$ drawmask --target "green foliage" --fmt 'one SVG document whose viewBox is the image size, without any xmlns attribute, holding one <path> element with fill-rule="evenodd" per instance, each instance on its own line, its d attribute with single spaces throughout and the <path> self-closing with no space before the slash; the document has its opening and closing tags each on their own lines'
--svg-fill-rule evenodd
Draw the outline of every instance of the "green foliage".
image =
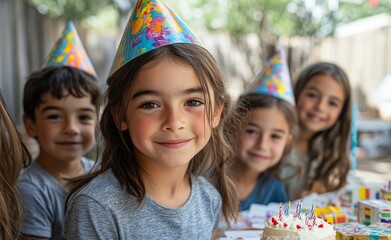
<svg viewBox="0 0 391 240">
<path fill-rule="evenodd" d="M 216 30 L 226 29 L 234 36 L 240 36 L 249 33 L 260 33 L 261 29 L 266 32 L 279 33 L 284 32 L 284 29 L 290 29 L 292 26 L 290 19 L 283 17 L 289 0 L 239 0 L 241 1 L 233 0 L 226 0 L 225 3 L 218 6 L 227 8 L 226 26 L 220 26 L 219 28 L 215 28 L 207 22 L 206 23 L 209 29 Z M 218 17 L 214 12 L 213 17 Z"/>
<path fill-rule="evenodd" d="M 38 11 L 42 14 L 48 14 L 54 17 L 61 17 L 66 19 L 70 19 L 76 21 L 80 21 L 97 14 L 101 9 L 106 7 L 110 4 L 113 4 L 111 0 L 24 0 L 36 7 Z"/>
<path fill-rule="evenodd" d="M 189 1 L 173 4 L 179 7 L 192 9 L 186 15 L 188 21 L 201 21 L 203 26 L 212 31 L 227 31 L 236 38 L 249 33 L 266 34 L 279 36 L 284 35 L 288 36 L 297 35 L 321 37 L 332 33 L 338 24 L 381 13 L 389 13 L 391 10 L 391 0 L 379 0 L 378 6 L 374 8 L 370 7 L 368 0 L 362 0 L 360 4 L 342 1 L 318 0 L 309 1 L 301 0 L 187 0 Z M 308 7 L 308 3 L 317 5 Z M 192 14 L 196 9 L 197 15 Z"/>
<path fill-rule="evenodd" d="M 382 13 L 391 13 L 391 1 L 389 0 L 379 0 L 379 2 L 377 6 L 373 8 L 370 5 L 368 0 L 364 0 L 364 4 L 351 4 L 342 2 L 340 5 L 340 11 L 341 15 L 339 21 L 340 19 L 340 23 L 344 23 L 356 20 L 361 18 L 364 17 L 376 15 Z"/>
<path fill-rule="evenodd" d="M 327 35 L 333 32 L 337 24 L 344 23 L 361 18 L 391 11 L 391 0 L 379 0 L 378 6 L 374 8 L 370 7 L 369 0 L 362 0 L 360 4 L 355 4 L 345 1 L 339 0 L 339 8 L 333 8 L 330 4 L 331 0 L 313 0 L 312 3 L 317 5 L 317 11 L 305 5 L 312 1 L 300 0 L 188 0 L 184 1 L 172 0 L 164 0 L 191 26 L 201 26 L 205 27 L 210 31 L 226 31 L 235 37 L 239 37 L 249 33 L 254 33 L 263 35 L 288 36 L 293 35 L 314 36 L 318 37 Z M 113 21 L 114 18 L 112 13 L 115 8 L 114 4 L 112 0 L 24 0 L 37 8 L 40 13 L 62 18 L 71 19 L 75 21 L 81 21 L 93 16 L 103 16 L 101 20 L 95 19 L 94 21 L 102 25 L 102 21 Z M 111 14 L 101 14 L 105 10 Z M 112 26 L 113 23 L 105 24 Z"/>
<path fill-rule="evenodd" d="M 256 29 L 260 28 L 264 23 L 263 19 L 264 13 L 258 9 L 262 9 L 262 4 L 258 2 L 242 1 L 233 1 L 229 0 L 228 3 L 228 9 L 235 9 L 235 11 L 228 11 L 227 19 L 228 19 L 227 23 L 227 27 L 232 34 L 238 36 L 248 32 L 252 32 Z"/>
</svg>

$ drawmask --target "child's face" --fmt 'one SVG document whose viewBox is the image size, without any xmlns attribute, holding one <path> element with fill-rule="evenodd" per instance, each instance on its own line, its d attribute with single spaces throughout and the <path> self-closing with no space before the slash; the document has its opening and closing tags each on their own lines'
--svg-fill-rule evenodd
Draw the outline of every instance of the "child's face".
<svg viewBox="0 0 391 240">
<path fill-rule="evenodd" d="M 211 134 L 211 127 L 216 127 L 219 123 L 222 108 L 214 109 L 213 126 L 210 127 L 205 111 L 207 105 L 214 105 L 214 102 L 210 103 L 204 95 L 198 78 L 191 67 L 168 59 L 164 59 L 159 62 L 155 61 L 144 66 L 136 77 L 132 94 L 131 101 L 127 109 L 125 120 L 121 121 L 120 125 L 121 131 L 128 130 L 135 147 L 135 155 L 141 166 L 145 169 L 149 167 L 155 169 L 186 169 L 191 159 L 206 145 L 210 138 Z M 213 92 L 211 98 L 214 99 Z"/>
<path fill-rule="evenodd" d="M 256 108 L 250 111 L 246 118 L 247 122 L 247 125 L 243 134 L 239 154 L 239 158 L 250 169 L 259 173 L 260 173 L 273 166 L 279 162 L 286 146 L 291 141 L 292 137 L 290 133 L 289 124 L 284 114 L 276 107 L 272 107 L 270 108 Z"/>
<path fill-rule="evenodd" d="M 335 124 L 342 110 L 345 98 L 343 86 L 330 76 L 326 75 L 316 75 L 311 79 L 303 89 L 298 99 L 297 107 L 299 120 L 302 130 L 312 133 L 327 130 Z"/>
<path fill-rule="evenodd" d="M 24 121 L 27 133 L 32 137 L 36 138 L 39 144 L 40 152 L 38 158 L 42 160 L 68 162 L 80 160 L 81 156 L 85 154 L 93 147 L 95 135 L 94 133 L 96 121 L 96 112 L 95 107 L 91 102 L 91 95 L 85 92 L 85 97 L 79 98 L 70 95 L 60 99 L 55 98 L 49 92 L 42 95 L 42 101 L 35 111 L 35 122 L 28 118 L 24 117 Z"/>
</svg>

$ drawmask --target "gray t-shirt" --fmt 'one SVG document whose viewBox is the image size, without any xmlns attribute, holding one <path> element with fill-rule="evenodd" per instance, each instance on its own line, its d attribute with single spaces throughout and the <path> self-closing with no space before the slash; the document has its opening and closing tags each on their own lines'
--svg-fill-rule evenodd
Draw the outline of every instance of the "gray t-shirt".
<svg viewBox="0 0 391 240">
<path fill-rule="evenodd" d="M 74 195 L 72 195 L 66 210 L 64 238 L 71 240 L 76 239 L 133 239 L 137 240 L 148 239 L 211 239 L 212 232 L 217 226 L 220 215 L 221 207 L 221 198 L 216 188 L 212 185 L 203 177 L 192 177 L 191 182 L 192 188 L 190 196 L 186 203 L 182 207 L 173 209 L 161 206 L 147 196 L 140 206 L 138 205 L 135 197 L 127 193 L 120 185 L 117 179 L 110 169 L 92 180 L 87 185 Z"/>
<path fill-rule="evenodd" d="M 291 152 L 286 159 L 282 167 L 280 175 L 281 179 L 285 182 L 288 194 L 289 200 L 295 200 L 301 198 L 301 194 L 308 188 L 314 176 L 316 168 L 316 161 L 310 162 L 308 155 L 301 155 L 294 147 Z"/>
<path fill-rule="evenodd" d="M 21 232 L 26 235 L 30 235 L 44 238 L 55 239 L 63 239 L 63 231 L 66 191 L 55 178 L 34 161 L 28 168 L 23 171 L 18 180 L 18 185 L 20 192 L 23 205 L 23 220 Z M 83 168 L 85 173 L 91 170 L 96 162 L 82 157 Z"/>
</svg>

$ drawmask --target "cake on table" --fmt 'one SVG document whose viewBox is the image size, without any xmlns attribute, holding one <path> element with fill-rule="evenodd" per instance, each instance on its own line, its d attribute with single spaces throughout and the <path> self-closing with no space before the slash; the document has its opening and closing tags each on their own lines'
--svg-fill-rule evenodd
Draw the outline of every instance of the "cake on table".
<svg viewBox="0 0 391 240">
<path fill-rule="evenodd" d="M 336 235 L 332 225 L 321 218 L 315 217 L 312 209 L 312 213 L 309 217 L 300 214 L 301 209 L 301 205 L 296 209 L 300 209 L 293 215 L 288 213 L 290 208 L 282 214 L 281 206 L 278 216 L 272 216 L 265 222 L 265 226 L 262 239 L 266 240 L 330 240 L 335 239 Z"/>
</svg>

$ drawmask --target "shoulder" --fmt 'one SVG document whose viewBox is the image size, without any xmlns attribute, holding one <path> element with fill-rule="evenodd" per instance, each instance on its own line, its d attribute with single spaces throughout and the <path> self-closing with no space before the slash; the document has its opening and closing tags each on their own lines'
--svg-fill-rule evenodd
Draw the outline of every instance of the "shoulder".
<svg viewBox="0 0 391 240">
<path fill-rule="evenodd" d="M 79 201 L 82 199 L 89 199 L 95 201 L 95 202 L 107 207 L 112 206 L 123 205 L 125 201 L 128 201 L 130 195 L 121 187 L 119 182 L 112 172 L 111 170 L 107 170 L 94 178 L 82 188 L 70 196 L 69 201 L 71 205 L 75 201 Z"/>
<path fill-rule="evenodd" d="M 267 200 L 268 204 L 270 202 L 278 202 L 282 201 L 283 202 L 287 200 L 287 194 L 286 187 L 283 181 L 281 180 L 277 177 L 270 177 L 272 178 L 265 179 L 265 180 L 262 186 L 262 190 L 263 194 Z"/>
<path fill-rule="evenodd" d="M 309 159 L 308 155 L 303 155 L 298 152 L 296 148 L 293 148 L 291 152 L 287 155 L 285 159 L 283 160 L 281 169 L 280 170 L 280 175 L 283 179 L 292 177 L 293 176 L 298 174 L 303 175 L 307 168 L 309 164 Z"/>
<path fill-rule="evenodd" d="M 275 176 L 273 177 L 267 178 L 263 178 L 261 184 L 262 189 L 261 191 L 265 193 L 266 192 L 277 194 L 278 193 L 284 193 L 286 192 L 286 188 L 285 184 L 282 180 Z"/>
<path fill-rule="evenodd" d="M 195 177 L 192 177 L 192 189 L 191 200 L 188 202 L 192 203 L 189 205 L 192 209 L 191 211 L 187 208 L 188 212 L 191 212 L 197 211 L 197 215 L 198 221 L 203 221 L 207 220 L 209 222 L 216 222 L 220 217 L 221 210 L 222 204 L 222 200 L 220 194 L 214 185 L 209 182 L 206 178 L 199 176 Z"/>
<path fill-rule="evenodd" d="M 93 169 L 95 169 L 96 170 L 99 165 L 96 161 L 89 159 L 85 157 L 82 157 L 81 159 L 83 166 L 85 174 L 86 173 L 92 170 Z"/>
<path fill-rule="evenodd" d="M 300 154 L 300 152 L 294 147 L 287 156 L 285 161 L 288 163 L 293 164 L 300 164 L 304 162 L 305 164 L 308 160 L 308 155 L 306 154 Z"/>
<path fill-rule="evenodd" d="M 284 182 L 279 178 L 275 176 L 269 178 L 265 178 L 263 181 L 264 186 L 271 186 L 276 188 L 280 187 L 284 187 Z"/>
<path fill-rule="evenodd" d="M 89 182 L 82 188 L 76 193 L 79 195 L 84 195 L 93 197 L 98 196 L 104 195 L 106 193 L 114 193 L 121 190 L 120 185 L 118 181 L 114 175 L 111 170 L 107 170 L 94 178 Z M 99 189 L 99 191 L 96 190 Z"/>
<path fill-rule="evenodd" d="M 207 179 L 201 176 L 196 176 L 198 177 L 192 177 L 192 185 L 193 191 L 197 194 L 199 194 L 201 198 L 205 201 L 208 201 L 218 205 L 221 201 L 221 197 L 220 194 L 214 185 L 210 183 Z"/>
<path fill-rule="evenodd" d="M 43 169 L 35 162 L 34 161 L 31 165 L 22 172 L 18 180 L 18 186 L 21 190 L 22 192 L 26 191 L 30 192 L 35 190 L 33 189 L 62 189 L 62 188 L 50 174 Z"/>
<path fill-rule="evenodd" d="M 192 183 L 193 187 L 202 192 L 208 194 L 215 195 L 215 194 L 219 195 L 218 191 L 214 185 L 205 178 L 201 176 L 196 176 L 198 177 L 192 177 Z"/>
<path fill-rule="evenodd" d="M 37 179 L 45 177 L 45 174 L 42 174 L 43 170 L 44 171 L 36 162 L 32 162 L 32 164 L 26 168 L 22 170 L 18 180 L 21 181 L 32 179 Z"/>
</svg>

